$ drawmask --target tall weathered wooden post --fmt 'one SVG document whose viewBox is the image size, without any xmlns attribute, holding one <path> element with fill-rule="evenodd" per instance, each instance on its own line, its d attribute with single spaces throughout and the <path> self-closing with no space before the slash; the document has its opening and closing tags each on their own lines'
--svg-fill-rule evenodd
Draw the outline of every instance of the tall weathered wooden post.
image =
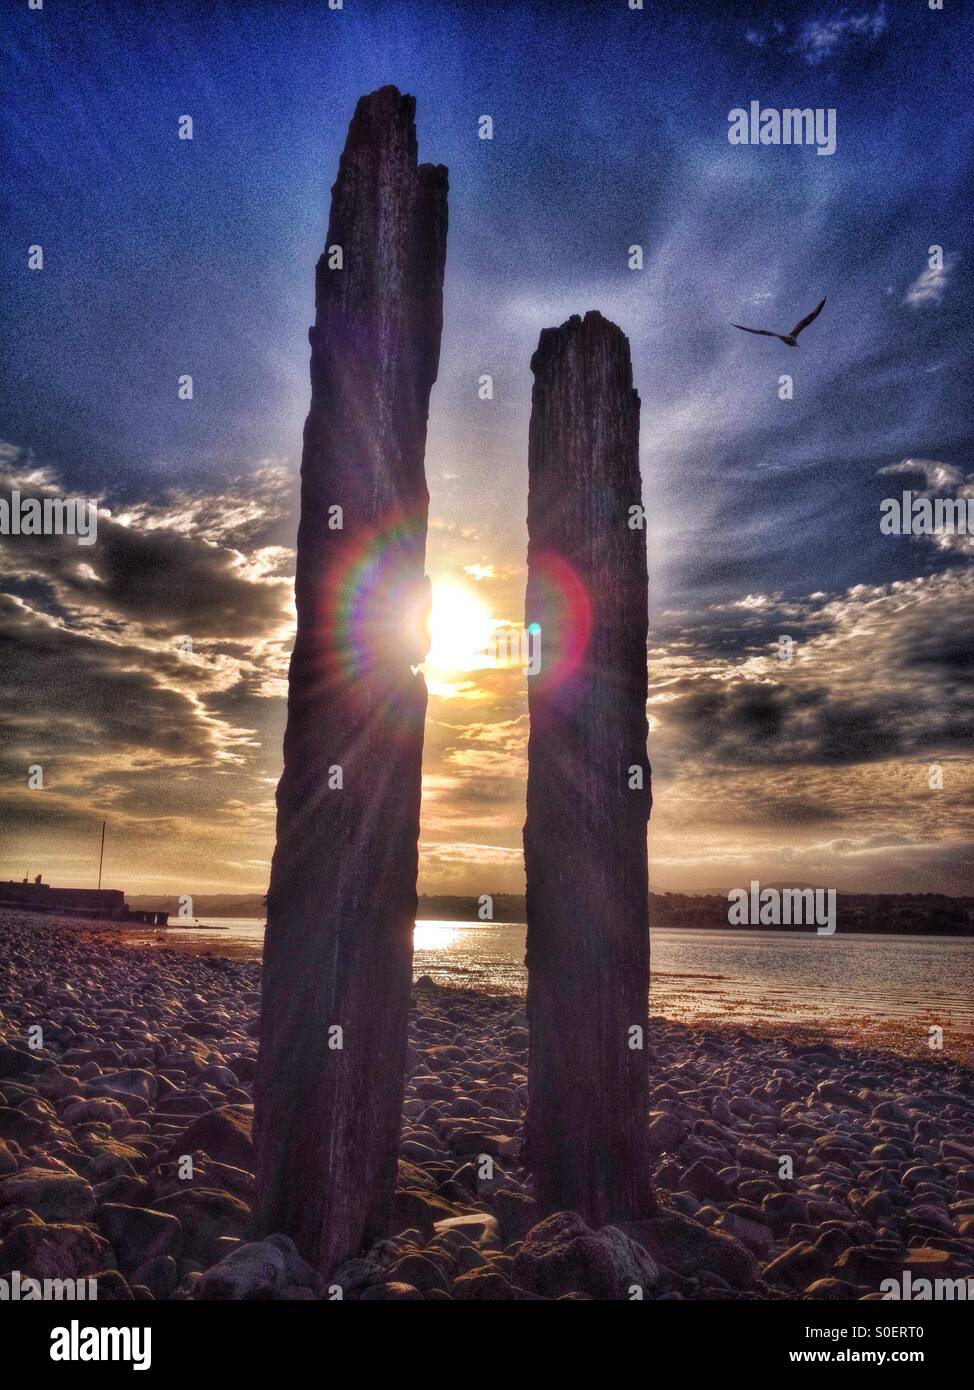
<svg viewBox="0 0 974 1390">
<path fill-rule="evenodd" d="M 255 1103 L 258 1232 L 283 1231 L 325 1273 L 385 1230 L 397 1171 L 416 895 L 423 730 L 427 696 L 423 676 L 411 669 L 425 657 L 425 552 L 428 506 L 424 461 L 429 395 L 438 370 L 447 221 L 447 171 L 441 166 L 418 165 L 413 99 L 387 86 L 358 101 L 333 191 L 326 249 L 316 268 L 316 323 L 310 331 L 312 393 L 304 440 L 296 586 L 297 634 L 290 666 L 288 711 L 264 954 L 262 1011 Z"/>
<path fill-rule="evenodd" d="M 528 937 L 529 1094 L 526 1150 L 543 1210 L 572 1209 L 594 1224 L 644 1217 L 652 1210 L 646 1137 L 648 1078 L 646 1040 L 649 973 L 647 828 L 651 800 L 646 718 L 648 601 L 646 548 L 638 457 L 639 398 L 633 387 L 629 343 L 619 328 L 594 311 L 542 332 L 531 366 L 535 377 L 529 440 L 528 567 L 526 622 L 540 626 L 541 671 L 529 679 L 530 736 L 525 847 Z"/>
</svg>

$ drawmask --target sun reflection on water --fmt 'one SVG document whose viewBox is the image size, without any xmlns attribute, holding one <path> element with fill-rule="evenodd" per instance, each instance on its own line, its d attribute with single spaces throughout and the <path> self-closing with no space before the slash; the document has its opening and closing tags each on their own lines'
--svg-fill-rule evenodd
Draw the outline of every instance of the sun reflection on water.
<svg viewBox="0 0 974 1390">
<path fill-rule="evenodd" d="M 461 933 L 453 922 L 425 920 L 416 922 L 413 941 L 415 950 L 431 951 L 444 950 L 453 946 L 459 941 Z"/>
</svg>

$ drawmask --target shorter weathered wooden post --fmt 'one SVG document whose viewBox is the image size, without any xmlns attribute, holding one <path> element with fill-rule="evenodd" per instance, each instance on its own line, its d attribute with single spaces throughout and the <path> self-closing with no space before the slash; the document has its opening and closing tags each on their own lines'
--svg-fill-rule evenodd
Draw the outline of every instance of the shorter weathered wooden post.
<svg viewBox="0 0 974 1390">
<path fill-rule="evenodd" d="M 644 1217 L 652 1210 L 647 1143 L 647 1037 L 649 969 L 647 827 L 651 801 L 646 718 L 648 598 L 646 548 L 638 458 L 639 397 L 633 387 L 629 343 L 619 328 L 594 311 L 543 332 L 531 365 L 535 377 L 530 428 L 526 623 L 540 625 L 541 671 L 529 679 L 530 738 L 525 847 L 528 937 L 529 1098 L 526 1150 L 543 1210 L 575 1209 L 593 1224 Z"/>
</svg>

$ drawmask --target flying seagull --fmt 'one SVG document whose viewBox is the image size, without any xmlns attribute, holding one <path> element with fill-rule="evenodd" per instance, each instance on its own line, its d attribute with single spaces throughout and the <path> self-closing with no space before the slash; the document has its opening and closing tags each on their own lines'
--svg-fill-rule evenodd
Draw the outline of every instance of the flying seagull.
<svg viewBox="0 0 974 1390">
<path fill-rule="evenodd" d="M 812 323 L 819 314 L 826 302 L 825 297 L 814 310 L 796 324 L 788 335 L 778 334 L 768 330 L 749 328 L 735 323 L 731 325 L 744 331 L 765 336 L 774 336 L 790 347 L 797 347 L 797 339 L 802 330 Z"/>
</svg>

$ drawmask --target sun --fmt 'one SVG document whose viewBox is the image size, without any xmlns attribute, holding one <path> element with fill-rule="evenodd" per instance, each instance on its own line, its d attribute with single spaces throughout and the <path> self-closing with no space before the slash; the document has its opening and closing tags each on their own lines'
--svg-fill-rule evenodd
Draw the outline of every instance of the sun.
<svg viewBox="0 0 974 1390">
<path fill-rule="evenodd" d="M 487 665 L 487 652 L 494 626 L 487 606 L 467 587 L 452 581 L 435 581 L 432 586 L 431 607 L 429 618 L 430 648 L 424 668 L 445 672 L 466 671 Z"/>
</svg>

